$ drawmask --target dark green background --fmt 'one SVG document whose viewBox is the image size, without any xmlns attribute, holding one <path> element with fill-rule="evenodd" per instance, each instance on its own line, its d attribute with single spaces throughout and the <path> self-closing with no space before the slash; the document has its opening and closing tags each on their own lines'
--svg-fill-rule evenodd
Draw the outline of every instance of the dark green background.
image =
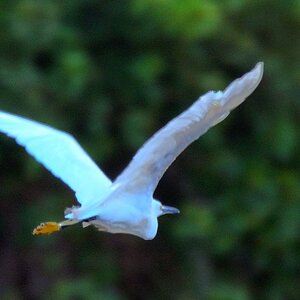
<svg viewBox="0 0 300 300">
<path fill-rule="evenodd" d="M 2 0 L 0 4 L 0 109 L 37 120 L 72 133 L 108 175 L 114 179 L 146 139 L 169 120 L 185 109 L 205 91 L 223 89 L 228 83 L 251 69 L 257 61 L 265 61 L 265 75 L 257 90 L 223 122 L 187 149 L 166 173 L 154 195 L 164 203 L 179 207 L 181 215 L 161 217 L 158 236 L 152 241 L 145 241 L 129 235 L 112 235 L 98 232 L 92 228 L 82 229 L 78 225 L 56 235 L 35 238 L 31 234 L 32 228 L 42 221 L 63 219 L 63 209 L 76 203 L 71 191 L 36 162 L 11 140 L 2 135 L 0 141 L 0 299 L 209 299 L 213 300 L 300 299 L 300 99 L 300 1 L 283 0 L 131 0 L 14 1 Z"/>
</svg>

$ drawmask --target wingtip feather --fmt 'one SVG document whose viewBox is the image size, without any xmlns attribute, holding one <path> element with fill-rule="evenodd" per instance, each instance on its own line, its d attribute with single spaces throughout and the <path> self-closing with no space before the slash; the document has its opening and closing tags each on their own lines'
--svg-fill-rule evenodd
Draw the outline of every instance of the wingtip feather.
<svg viewBox="0 0 300 300">
<path fill-rule="evenodd" d="M 258 62 L 253 69 L 248 72 L 241 77 L 233 81 L 224 91 L 224 104 L 225 109 L 230 111 L 239 105 L 256 89 L 260 82 L 262 78 L 264 69 L 264 62 Z"/>
<path fill-rule="evenodd" d="M 256 82 L 256 84 L 253 88 L 254 91 L 259 84 L 262 79 L 264 71 L 264 62 L 258 62 L 255 66 L 249 73 L 253 72 L 254 77 L 258 78 L 257 79 Z"/>
</svg>

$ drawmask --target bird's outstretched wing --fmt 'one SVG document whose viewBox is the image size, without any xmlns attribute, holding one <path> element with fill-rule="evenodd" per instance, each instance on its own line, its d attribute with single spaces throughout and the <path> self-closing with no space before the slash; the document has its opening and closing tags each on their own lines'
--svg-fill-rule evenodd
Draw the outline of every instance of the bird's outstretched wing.
<svg viewBox="0 0 300 300">
<path fill-rule="evenodd" d="M 71 135 L 62 131 L 57 130 L 40 123 L 18 116 L 0 111 L 0 131 L 15 139 L 17 143 L 25 147 L 26 151 L 42 164 L 57 177 L 64 181 L 71 189 L 75 191 L 78 202 L 82 204 L 94 201 L 98 201 L 107 194 L 111 185 L 111 181 L 97 166 Z"/>
<path fill-rule="evenodd" d="M 209 92 L 202 96 L 188 109 L 172 120 L 145 143 L 142 147 L 136 154 L 128 166 L 115 181 L 116 186 L 126 189 L 131 192 L 135 193 L 145 193 L 152 195 L 159 181 L 166 170 L 181 152 L 190 144 L 197 139 L 211 127 L 220 122 L 227 117 L 231 110 L 243 102 L 255 89 L 261 80 L 263 73 L 263 63 L 260 62 L 249 72 L 240 78 L 234 81 L 222 92 Z"/>
</svg>

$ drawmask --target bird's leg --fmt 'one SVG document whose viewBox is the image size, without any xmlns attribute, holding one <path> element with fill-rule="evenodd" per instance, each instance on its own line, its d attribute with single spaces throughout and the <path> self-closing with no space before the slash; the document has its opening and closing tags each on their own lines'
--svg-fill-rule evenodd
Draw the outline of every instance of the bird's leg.
<svg viewBox="0 0 300 300">
<path fill-rule="evenodd" d="M 60 231 L 65 228 L 80 222 L 81 221 L 75 220 L 68 220 L 70 219 L 57 223 L 58 222 L 45 222 L 40 224 L 35 228 L 33 230 L 33 235 L 44 235 L 49 234 Z M 72 211 L 78 208 L 77 206 L 74 206 L 70 208 L 66 208 L 65 213 L 65 215 L 74 212 Z"/>
<path fill-rule="evenodd" d="M 56 222 L 48 222 L 42 223 L 35 228 L 34 229 L 32 233 L 34 234 L 32 235 L 44 235 L 49 234 L 60 231 L 61 230 L 65 228 L 75 224 L 79 222 L 78 220 L 66 220 L 58 223 Z"/>
<path fill-rule="evenodd" d="M 86 219 L 82 221 L 82 227 L 85 228 L 91 225 L 92 224 L 91 221 L 97 220 L 97 219 L 96 215 L 95 217 L 93 217 Z"/>
</svg>

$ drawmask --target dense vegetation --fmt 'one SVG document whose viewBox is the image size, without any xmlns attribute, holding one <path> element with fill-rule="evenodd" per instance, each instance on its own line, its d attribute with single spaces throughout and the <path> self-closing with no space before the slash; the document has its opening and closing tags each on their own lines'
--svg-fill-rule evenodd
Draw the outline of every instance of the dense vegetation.
<svg viewBox="0 0 300 300">
<path fill-rule="evenodd" d="M 223 89 L 229 82 L 252 68 L 257 61 L 265 61 L 265 77 L 256 92 L 225 121 L 214 128 L 182 154 L 167 172 L 154 195 L 163 202 L 181 208 L 181 215 L 161 218 L 158 236 L 154 241 L 147 242 L 131 236 L 102 234 L 91 228 L 83 230 L 78 226 L 49 237 L 31 237 L 31 229 L 42 221 L 62 219 L 64 208 L 75 203 L 74 195 L 69 189 L 45 170 L 12 141 L 2 135 L 0 141 L 0 295 L 1 299 L 186 299 L 238 300 L 259 299 L 300 299 L 300 251 L 300 124 L 300 72 L 300 4 L 299 0 L 198 0 L 112 0 L 20 1 L 2 0 L 0 6 L 0 90 L 1 100 L 0 109 L 32 118 L 72 133 L 112 179 L 124 168 L 135 152 L 147 138 L 170 119 L 186 108 L 201 94 L 209 90 Z"/>
</svg>

